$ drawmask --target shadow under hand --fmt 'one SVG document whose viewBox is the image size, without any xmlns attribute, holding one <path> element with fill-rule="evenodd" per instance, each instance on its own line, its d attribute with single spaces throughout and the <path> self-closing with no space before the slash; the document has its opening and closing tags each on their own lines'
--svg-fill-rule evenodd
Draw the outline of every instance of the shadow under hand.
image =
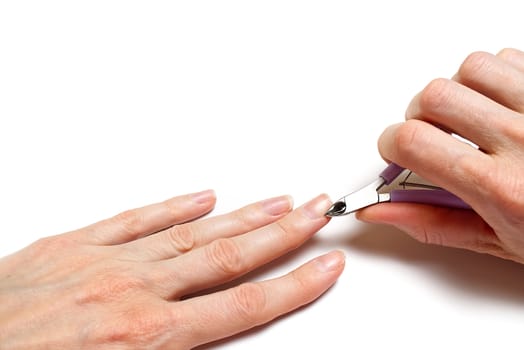
<svg viewBox="0 0 524 350">
<path fill-rule="evenodd" d="M 425 244 L 419 242 L 393 227 L 365 224 L 360 227 L 359 231 L 346 235 L 349 239 L 346 244 L 351 248 L 369 254 L 382 256 L 403 261 L 429 271 L 441 280 L 449 284 L 454 288 L 464 293 L 472 293 L 478 296 L 513 303 L 524 304 L 524 265 L 485 254 L 476 253 L 468 250 Z"/>
</svg>

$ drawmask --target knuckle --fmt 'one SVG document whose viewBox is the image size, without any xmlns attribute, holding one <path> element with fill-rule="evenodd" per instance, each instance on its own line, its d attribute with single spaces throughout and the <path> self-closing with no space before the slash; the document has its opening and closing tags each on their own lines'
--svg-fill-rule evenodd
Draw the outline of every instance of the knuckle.
<svg viewBox="0 0 524 350">
<path fill-rule="evenodd" d="M 282 247 L 284 247 L 287 249 L 293 250 L 299 247 L 303 241 L 304 234 L 301 234 L 310 230 L 307 226 L 308 224 L 302 220 L 280 220 L 275 222 L 274 226 L 273 234 L 277 236 L 282 243 Z"/>
<path fill-rule="evenodd" d="M 239 285 L 237 288 L 233 289 L 233 304 L 238 315 L 245 321 L 252 324 L 257 322 L 258 319 L 263 315 L 267 302 L 267 297 L 263 288 L 261 285 L 250 282 Z"/>
<path fill-rule="evenodd" d="M 252 208 L 246 207 L 241 209 L 237 210 L 232 213 L 236 225 L 242 228 L 247 229 L 251 228 L 253 225 L 254 218 L 253 217 L 254 212 Z"/>
<path fill-rule="evenodd" d="M 76 243 L 61 236 L 52 236 L 39 239 L 30 246 L 31 255 L 33 259 L 44 258 L 47 260 L 50 254 L 70 249 Z"/>
<path fill-rule="evenodd" d="M 65 271 L 70 274 L 74 274 L 76 271 L 80 271 L 91 265 L 102 258 L 103 256 L 94 252 L 70 238 L 63 235 L 58 235 L 39 239 L 27 248 L 27 254 L 24 259 L 28 263 L 35 265 L 47 266 L 45 273 L 39 273 L 35 276 L 40 282 L 54 280 Z"/>
<path fill-rule="evenodd" d="M 122 230 L 129 235 L 134 236 L 140 231 L 140 227 L 143 226 L 143 218 L 137 210 L 127 210 L 116 215 L 113 219 Z"/>
<path fill-rule="evenodd" d="M 176 198 L 174 199 L 170 199 L 162 202 L 162 204 L 169 215 L 170 217 L 175 218 L 179 217 L 180 215 L 180 210 L 177 204 L 178 202 Z"/>
<path fill-rule="evenodd" d="M 457 174 L 456 178 L 465 187 L 478 189 L 481 198 L 489 198 L 489 202 L 499 208 L 503 208 L 506 218 L 511 218 L 515 226 L 521 226 L 524 222 L 524 182 L 519 175 L 520 169 L 512 176 L 508 176 L 512 171 L 512 166 L 507 164 L 504 166 L 497 165 L 492 159 L 488 158 L 480 161 L 478 157 L 462 155 L 454 163 L 454 170 Z"/>
<path fill-rule="evenodd" d="M 513 171 L 509 165 L 500 170 L 491 172 L 493 179 L 489 187 L 486 187 L 490 193 L 492 202 L 494 203 L 500 208 L 504 210 L 505 215 L 514 227 L 522 226 L 524 222 L 524 182 L 520 176 L 520 168 L 512 174 Z"/>
<path fill-rule="evenodd" d="M 45 237 L 38 240 L 32 245 L 34 250 L 38 252 L 38 251 L 49 252 L 55 251 L 58 247 L 59 243 L 59 239 L 56 237 Z"/>
<path fill-rule="evenodd" d="M 165 337 L 166 334 L 176 327 L 176 321 L 174 316 L 165 309 L 156 308 L 152 314 L 150 305 L 147 306 L 133 305 L 124 310 L 120 311 L 107 322 L 104 327 L 99 327 L 91 333 L 90 337 L 95 344 L 113 344 L 117 343 L 129 345 L 135 348 L 145 346 L 149 347 L 154 343 Z"/>
<path fill-rule="evenodd" d="M 56 241 L 55 237 L 45 237 L 38 239 L 34 244 L 33 242 L 33 247 L 35 247 L 37 249 L 48 250 L 46 249 L 51 248 L 55 245 L 55 241 Z"/>
<path fill-rule="evenodd" d="M 465 81 L 473 81 L 478 79 L 476 78 L 482 75 L 487 71 L 491 69 L 493 56 L 487 52 L 478 52 L 470 53 L 461 65 L 459 69 L 458 74 L 461 79 Z"/>
<path fill-rule="evenodd" d="M 431 81 L 422 91 L 420 97 L 420 108 L 422 112 L 433 112 L 441 110 L 449 105 L 452 95 L 452 88 L 453 84 L 451 80 L 442 78 L 438 78 Z"/>
<path fill-rule="evenodd" d="M 408 157 L 415 152 L 420 149 L 419 145 L 424 137 L 422 134 L 421 125 L 419 121 L 413 120 L 408 120 L 401 125 L 398 129 L 394 137 L 394 145 L 396 145 L 399 156 L 404 157 Z"/>
<path fill-rule="evenodd" d="M 470 154 L 460 154 L 451 164 L 451 169 L 456 176 L 455 176 L 458 182 L 462 182 L 462 185 L 469 187 L 473 185 L 475 188 L 484 189 L 491 188 L 495 184 L 496 186 L 496 177 L 494 172 L 484 170 L 491 168 L 489 164 L 485 164 L 483 160 L 479 159 L 478 156 Z"/>
<path fill-rule="evenodd" d="M 311 281 L 312 280 L 307 278 L 312 276 L 308 275 L 305 275 L 298 270 L 294 270 L 288 275 L 292 278 L 295 290 L 300 291 L 300 293 L 307 294 L 308 296 L 309 294 L 308 299 L 312 298 L 314 295 L 315 290 L 316 289 L 312 288 Z"/>
<path fill-rule="evenodd" d="M 497 122 L 496 127 L 501 135 L 505 136 L 505 139 L 507 143 L 507 147 L 515 148 L 513 144 L 521 144 L 524 139 L 524 123 L 521 122 L 521 120 L 514 122 L 510 122 L 508 123 L 506 119 L 505 122 Z M 523 115 L 518 115 L 519 120 L 522 116 Z M 521 150 L 519 156 L 522 156 Z"/>
<path fill-rule="evenodd" d="M 237 244 L 233 240 L 226 238 L 222 238 L 214 241 L 207 246 L 207 257 L 212 267 L 218 271 L 218 272 L 227 276 L 232 276 L 240 273 L 243 269 L 243 261 L 241 252 Z"/>
<path fill-rule="evenodd" d="M 146 285 L 145 281 L 137 277 L 118 271 L 107 271 L 105 272 L 98 272 L 97 277 L 93 278 L 88 284 L 83 286 L 76 297 L 76 303 L 80 305 L 96 303 L 105 303 L 120 299 L 125 295 L 133 294 L 145 289 Z"/>
<path fill-rule="evenodd" d="M 167 237 L 170 243 L 177 252 L 184 253 L 190 251 L 195 245 L 195 236 L 191 227 L 186 224 L 172 226 L 167 232 Z"/>
<path fill-rule="evenodd" d="M 519 51 L 513 48 L 503 48 L 498 52 L 496 56 L 504 60 L 507 60 L 512 61 L 512 58 L 520 55 Z"/>
</svg>

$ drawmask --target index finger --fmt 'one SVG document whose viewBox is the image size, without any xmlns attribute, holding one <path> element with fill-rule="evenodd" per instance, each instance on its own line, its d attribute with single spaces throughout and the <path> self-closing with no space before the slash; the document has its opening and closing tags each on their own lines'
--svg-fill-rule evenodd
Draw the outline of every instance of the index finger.
<svg viewBox="0 0 524 350">
<path fill-rule="evenodd" d="M 489 169 L 492 169 L 493 160 L 490 156 L 475 148 L 459 140 L 442 130 L 424 121 L 414 119 L 388 127 L 379 138 L 379 150 L 383 158 L 394 162 L 413 171 L 424 178 L 453 193 L 469 204 L 475 209 L 476 203 L 486 198 L 485 189 L 486 178 L 490 176 Z"/>
</svg>

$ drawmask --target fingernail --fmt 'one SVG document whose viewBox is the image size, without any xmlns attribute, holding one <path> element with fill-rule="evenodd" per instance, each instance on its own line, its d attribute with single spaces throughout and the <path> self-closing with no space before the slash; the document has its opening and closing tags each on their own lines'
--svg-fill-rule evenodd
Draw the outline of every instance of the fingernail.
<svg viewBox="0 0 524 350">
<path fill-rule="evenodd" d="M 304 205 L 302 209 L 306 216 L 312 219 L 317 219 L 325 216 L 326 211 L 329 209 L 332 203 L 326 194 L 322 194 L 313 199 Z"/>
<path fill-rule="evenodd" d="M 345 263 L 345 257 L 344 252 L 336 250 L 338 251 L 333 251 L 329 253 L 319 257 L 315 260 L 316 264 L 316 268 L 321 272 L 327 272 L 332 271 L 337 269 Z"/>
<path fill-rule="evenodd" d="M 293 206 L 293 201 L 291 197 L 286 195 L 287 196 L 281 196 L 268 199 L 261 202 L 262 208 L 269 214 L 275 216 L 288 212 Z"/>
<path fill-rule="evenodd" d="M 360 211 L 355 212 L 354 217 L 358 220 L 367 223 L 375 223 L 374 221 L 366 216 L 364 212 L 363 214 L 363 210 L 358 210 Z"/>
<path fill-rule="evenodd" d="M 193 201 L 199 204 L 203 204 L 208 202 L 215 198 L 215 192 L 212 190 L 207 190 L 203 191 L 192 194 L 192 197 L 191 197 Z"/>
</svg>

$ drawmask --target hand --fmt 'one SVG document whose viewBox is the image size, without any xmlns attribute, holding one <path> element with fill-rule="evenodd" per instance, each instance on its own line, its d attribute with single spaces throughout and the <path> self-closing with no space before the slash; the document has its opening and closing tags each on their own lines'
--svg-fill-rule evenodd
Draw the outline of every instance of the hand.
<svg viewBox="0 0 524 350">
<path fill-rule="evenodd" d="M 513 49 L 505 49 L 496 55 L 480 52 L 473 53 L 464 61 L 457 73 L 451 80 L 437 79 L 429 83 L 411 102 L 406 111 L 406 122 L 391 126 L 384 131 L 379 140 L 379 149 L 383 158 L 410 169 L 421 176 L 454 193 L 471 205 L 474 211 L 446 209 L 422 205 L 388 203 L 367 208 L 358 213 L 358 218 L 369 222 L 391 224 L 405 231 L 420 241 L 473 250 L 524 263 L 524 140 L 524 52 Z M 474 147 L 455 138 L 441 128 L 461 136 L 480 147 Z"/>
<path fill-rule="evenodd" d="M 2 349 L 37 349 L 48 348 L 85 349 L 186 349 L 234 334 L 269 321 L 315 299 L 331 286 L 342 272 L 344 264 L 343 254 L 336 251 L 314 259 L 285 276 L 257 283 L 245 283 L 226 290 L 188 297 L 207 288 L 229 281 L 298 247 L 328 222 L 324 214 L 331 202 L 323 194 L 293 211 L 290 197 L 284 196 L 259 202 L 225 215 L 195 220 L 212 209 L 215 202 L 213 190 L 177 197 L 164 202 L 125 212 L 112 218 L 73 232 L 43 239 L 17 253 L 0 260 L 0 344 Z"/>
</svg>

